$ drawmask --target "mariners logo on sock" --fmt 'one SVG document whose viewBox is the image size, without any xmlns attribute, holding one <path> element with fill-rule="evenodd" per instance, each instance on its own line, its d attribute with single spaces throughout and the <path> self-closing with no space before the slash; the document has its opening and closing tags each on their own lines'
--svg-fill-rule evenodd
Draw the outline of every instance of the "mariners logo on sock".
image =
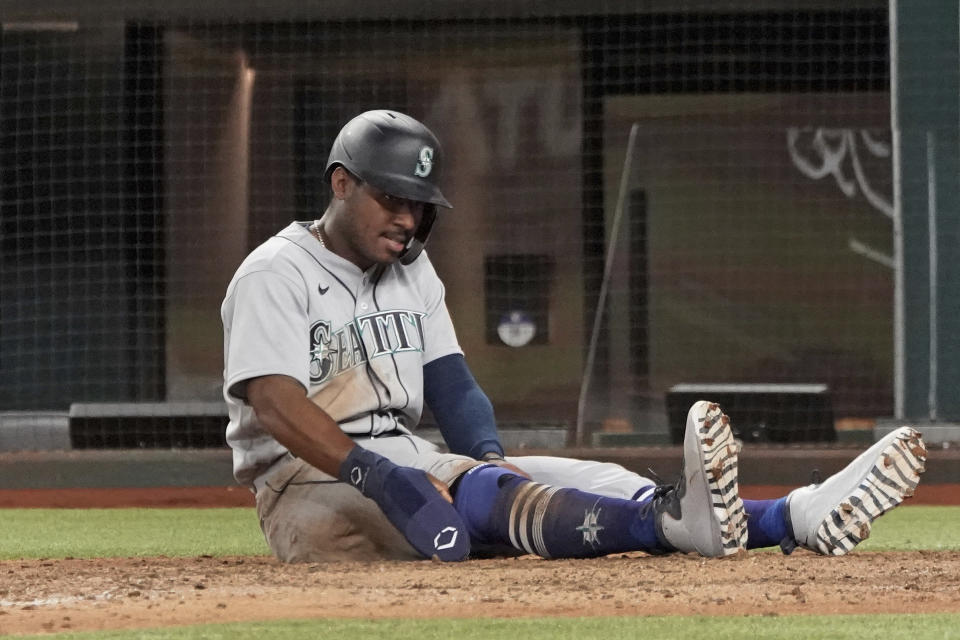
<svg viewBox="0 0 960 640">
<path fill-rule="evenodd" d="M 582 532 L 583 536 L 583 544 L 593 546 L 599 545 L 598 533 L 605 528 L 597 523 L 601 509 L 597 508 L 595 503 L 594 508 L 585 511 L 583 524 L 577 527 L 576 530 Z"/>
</svg>

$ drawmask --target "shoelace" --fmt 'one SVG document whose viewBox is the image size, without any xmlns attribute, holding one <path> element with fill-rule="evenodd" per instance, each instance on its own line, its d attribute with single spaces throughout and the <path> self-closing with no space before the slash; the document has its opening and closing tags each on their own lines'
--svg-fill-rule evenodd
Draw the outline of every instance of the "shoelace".
<svg viewBox="0 0 960 640">
<path fill-rule="evenodd" d="M 655 480 L 656 484 L 650 497 L 643 505 L 641 511 L 642 516 L 647 517 L 651 511 L 657 508 L 657 506 L 666 501 L 676 492 L 676 485 L 667 483 L 655 472 L 648 467 L 648 472 L 651 478 Z"/>
</svg>

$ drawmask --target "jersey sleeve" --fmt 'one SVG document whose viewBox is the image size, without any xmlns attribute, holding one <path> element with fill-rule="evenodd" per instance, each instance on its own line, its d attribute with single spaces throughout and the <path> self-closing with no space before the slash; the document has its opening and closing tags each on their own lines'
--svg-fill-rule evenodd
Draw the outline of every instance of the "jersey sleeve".
<svg viewBox="0 0 960 640">
<path fill-rule="evenodd" d="M 271 271 L 258 271 L 246 275 L 237 281 L 231 295 L 224 306 L 224 324 L 227 335 L 225 347 L 225 379 L 230 395 L 246 400 L 245 382 L 256 377 L 276 374 L 288 376 L 298 381 L 305 389 L 309 388 L 309 334 L 306 291 L 289 278 Z"/>
<path fill-rule="evenodd" d="M 427 314 L 424 320 L 424 342 L 423 365 L 447 355 L 463 353 L 457 339 L 453 323 L 445 302 L 445 289 L 431 262 L 424 253 L 414 264 L 420 268 L 417 279 L 420 291 L 425 303 Z"/>
</svg>

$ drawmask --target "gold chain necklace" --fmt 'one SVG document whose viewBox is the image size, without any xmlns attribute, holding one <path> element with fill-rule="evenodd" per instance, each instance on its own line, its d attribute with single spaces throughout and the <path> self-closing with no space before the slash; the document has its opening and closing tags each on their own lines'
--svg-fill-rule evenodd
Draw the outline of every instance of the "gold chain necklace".
<svg viewBox="0 0 960 640">
<path fill-rule="evenodd" d="M 309 228 L 312 233 L 320 243 L 321 247 L 326 248 L 326 246 L 321 234 L 320 227 L 320 220 L 314 220 L 313 224 Z"/>
</svg>

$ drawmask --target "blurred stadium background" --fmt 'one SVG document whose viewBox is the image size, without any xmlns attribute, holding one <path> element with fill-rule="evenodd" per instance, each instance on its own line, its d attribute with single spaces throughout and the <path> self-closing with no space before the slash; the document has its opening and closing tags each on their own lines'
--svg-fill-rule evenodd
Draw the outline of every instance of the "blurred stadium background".
<svg viewBox="0 0 960 640">
<path fill-rule="evenodd" d="M 960 10 L 956 1 L 650 0 L 304 2 L 292 1 L 7 0 L 0 13 L 0 451 L 223 448 L 221 300 L 228 280 L 247 252 L 290 221 L 318 218 L 326 202 L 321 176 L 329 145 L 343 123 L 363 109 L 389 107 L 421 118 L 439 134 L 448 155 L 445 192 L 456 208 L 442 217 L 427 249 L 447 285 L 448 303 L 469 362 L 495 405 L 508 447 L 667 445 L 675 442 L 691 396 L 721 399 L 745 440 L 773 445 L 863 443 L 900 421 L 919 422 L 930 441 L 960 441 L 960 263 L 954 258 L 960 243 Z"/>
</svg>

